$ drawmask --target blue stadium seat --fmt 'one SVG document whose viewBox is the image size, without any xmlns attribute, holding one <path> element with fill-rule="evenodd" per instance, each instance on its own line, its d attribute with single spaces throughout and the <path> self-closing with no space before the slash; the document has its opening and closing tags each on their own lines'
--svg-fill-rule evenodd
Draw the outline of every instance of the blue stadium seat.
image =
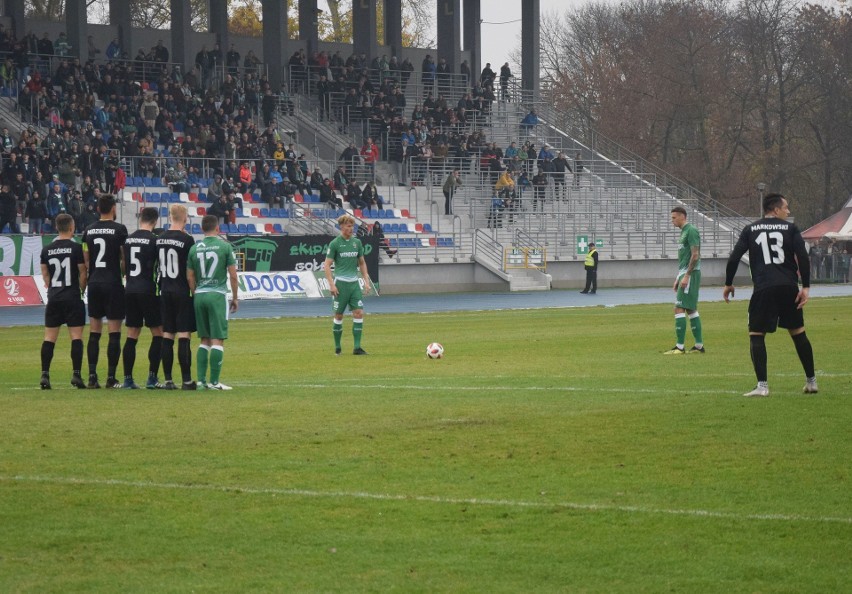
<svg viewBox="0 0 852 594">
<path fill-rule="evenodd" d="M 193 223 L 191 227 L 191 234 L 195 235 L 202 234 L 202 232 L 201 225 L 197 223 Z"/>
<path fill-rule="evenodd" d="M 273 231 L 276 233 L 282 233 L 284 232 L 281 224 L 279 223 L 274 223 L 273 226 Z"/>
<path fill-rule="evenodd" d="M 250 223 L 246 225 L 247 231 L 247 233 L 251 234 L 255 234 L 259 232 L 258 231 L 255 225 L 255 224 Z"/>
<path fill-rule="evenodd" d="M 169 213 L 168 211 L 168 207 L 163 206 L 163 207 L 160 208 L 160 216 L 163 217 L 168 217 Z"/>
<path fill-rule="evenodd" d="M 280 213 L 280 209 L 276 208 L 270 208 L 269 211 L 269 217 L 274 218 L 278 218 L 281 216 Z"/>
<path fill-rule="evenodd" d="M 409 232 L 408 225 L 405 223 L 400 223 L 399 226 L 399 232 L 402 233 L 407 233 Z"/>
<path fill-rule="evenodd" d="M 423 232 L 428 233 L 434 232 L 433 231 L 430 223 L 424 223 L 423 226 Z"/>
<path fill-rule="evenodd" d="M 236 210 L 236 216 L 238 217 L 242 217 L 244 216 L 244 212 L 242 208 L 237 207 Z"/>
<path fill-rule="evenodd" d="M 237 224 L 237 232 L 241 234 L 245 234 L 249 232 L 248 231 L 246 224 Z"/>
<path fill-rule="evenodd" d="M 393 248 L 399 247 L 398 246 L 398 242 L 396 238 L 390 238 L 389 241 L 389 246 Z"/>
<path fill-rule="evenodd" d="M 262 208 L 261 207 L 260 212 L 261 217 L 269 217 L 270 215 L 269 209 L 267 208 Z"/>
</svg>

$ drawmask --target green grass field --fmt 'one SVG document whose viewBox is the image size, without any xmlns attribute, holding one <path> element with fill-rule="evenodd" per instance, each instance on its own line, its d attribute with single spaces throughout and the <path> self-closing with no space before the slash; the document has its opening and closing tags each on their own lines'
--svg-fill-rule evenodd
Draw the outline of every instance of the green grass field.
<svg viewBox="0 0 852 594">
<path fill-rule="evenodd" d="M 771 398 L 750 400 L 740 395 L 754 386 L 745 327 L 746 301 L 702 305 L 707 355 L 662 357 L 674 341 L 671 306 L 660 306 L 368 316 L 363 342 L 371 357 L 351 357 L 351 323 L 346 319 L 344 356 L 333 357 L 330 319 L 234 320 L 222 380 L 236 387 L 232 392 L 75 391 L 69 386 L 68 333 L 62 333 L 53 366 L 54 391 L 38 391 L 40 328 L 0 329 L 0 592 L 385 592 L 849 592 L 852 587 L 852 502 L 850 484 L 852 396 L 852 298 L 810 301 L 805 316 L 816 358 L 821 394 L 804 396 L 802 370 L 786 332 L 767 337 Z M 429 361 L 422 352 L 430 341 L 443 342 L 445 359 Z M 148 337 L 141 340 L 136 377 L 144 380 Z"/>
</svg>

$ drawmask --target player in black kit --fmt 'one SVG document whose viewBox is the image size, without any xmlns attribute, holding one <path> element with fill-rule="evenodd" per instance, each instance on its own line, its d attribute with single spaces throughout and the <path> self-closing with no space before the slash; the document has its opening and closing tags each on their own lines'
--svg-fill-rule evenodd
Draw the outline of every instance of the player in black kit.
<svg viewBox="0 0 852 594">
<path fill-rule="evenodd" d="M 814 368 L 813 350 L 804 328 L 803 308 L 809 299 L 810 265 L 804 241 L 797 227 L 786 220 L 790 213 L 787 200 L 781 194 L 769 194 L 763 200 L 764 217 L 744 228 L 728 260 L 723 297 L 727 303 L 734 294 L 733 281 L 740 259 L 748 251 L 754 290 L 749 306 L 749 320 L 750 352 L 758 383 L 756 389 L 743 395 L 751 397 L 769 397 L 767 377 L 767 354 L 765 344 L 765 334 L 774 332 L 778 326 L 787 329 L 793 341 L 806 376 L 803 393 L 814 394 L 818 392 Z M 797 282 L 801 276 L 801 289 Z"/>
<path fill-rule="evenodd" d="M 42 276 L 47 290 L 47 304 L 45 312 L 45 332 L 41 350 L 42 373 L 40 383 L 41 390 L 51 389 L 49 373 L 56 343 L 61 325 L 67 324 L 71 340 L 71 354 L 73 374 L 71 382 L 72 386 L 82 389 L 86 387 L 81 377 L 83 354 L 82 334 L 85 323 L 85 308 L 82 298 L 82 292 L 86 287 L 87 275 L 82 246 L 72 240 L 75 228 L 73 217 L 67 214 L 59 214 L 54 221 L 59 236 L 42 250 L 40 258 Z"/>
<path fill-rule="evenodd" d="M 89 372 L 88 388 L 100 388 L 97 372 L 99 346 L 103 325 L 103 317 L 107 318 L 109 337 L 107 350 L 108 368 L 107 388 L 122 387 L 115 376 L 121 352 L 121 325 L 125 315 L 125 293 L 122 281 L 122 248 L 128 235 L 126 227 L 116 221 L 116 200 L 112 194 L 102 194 L 98 199 L 98 209 L 101 219 L 92 224 L 84 231 L 82 241 L 88 269 L 88 306 L 90 322 L 90 331 L 87 349 Z"/>
<path fill-rule="evenodd" d="M 163 333 L 162 366 L 165 378 L 164 389 L 178 389 L 172 380 L 172 371 L 174 359 L 174 340 L 178 337 L 178 361 L 181 369 L 182 381 L 181 390 L 195 390 L 197 386 L 191 375 L 191 354 L 190 335 L 196 330 L 194 308 L 187 278 L 187 260 L 190 249 L 195 243 L 193 237 L 184 231 L 187 218 L 187 208 L 181 204 L 172 204 L 169 209 L 171 228 L 160 235 L 156 242 L 158 252 L 160 271 L 159 279 L 163 319 Z"/>
<path fill-rule="evenodd" d="M 162 346 L 162 317 L 160 300 L 156 282 L 159 268 L 156 241 L 157 237 L 153 232 L 159 218 L 158 209 L 151 207 L 146 207 L 141 210 L 139 218 L 139 229 L 128 237 L 123 247 L 124 267 L 126 278 L 126 317 L 127 335 L 122 354 L 124 373 L 123 389 L 139 389 L 133 378 L 133 372 L 136 356 L 136 346 L 144 323 L 150 330 L 153 337 L 148 352 L 149 370 L 146 386 L 149 390 L 161 387 L 157 377 L 160 365 Z"/>
</svg>

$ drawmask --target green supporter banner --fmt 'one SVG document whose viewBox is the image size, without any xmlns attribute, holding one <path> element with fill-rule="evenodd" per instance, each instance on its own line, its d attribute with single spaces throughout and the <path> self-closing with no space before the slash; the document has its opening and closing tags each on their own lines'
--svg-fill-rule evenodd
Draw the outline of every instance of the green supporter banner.
<svg viewBox="0 0 852 594">
<path fill-rule="evenodd" d="M 29 276 L 36 275 L 41 276 L 40 257 L 43 247 L 49 244 L 55 239 L 56 235 L 10 235 L 2 234 L 0 238 L 0 276 Z"/>
<path fill-rule="evenodd" d="M 237 251 L 245 255 L 245 270 L 254 272 L 291 271 L 299 272 L 306 271 L 322 273 L 326 250 L 329 243 L 335 237 L 330 235 L 280 236 L 245 236 L 229 235 L 228 239 Z M 377 236 L 360 237 L 364 246 L 365 260 L 372 283 L 379 283 L 379 242 Z M 327 287 L 323 292 L 327 295 Z"/>
</svg>

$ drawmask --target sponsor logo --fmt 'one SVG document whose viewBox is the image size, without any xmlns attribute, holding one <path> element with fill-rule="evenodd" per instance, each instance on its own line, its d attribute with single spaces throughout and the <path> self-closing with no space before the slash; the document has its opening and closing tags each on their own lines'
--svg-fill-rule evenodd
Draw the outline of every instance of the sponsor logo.
<svg viewBox="0 0 852 594">
<path fill-rule="evenodd" d="M 235 249 L 245 255 L 246 264 L 250 263 L 254 266 L 246 266 L 246 268 L 252 268 L 257 272 L 270 272 L 271 266 L 272 258 L 279 245 L 275 241 L 249 236 L 242 238 L 234 240 L 232 244 Z"/>
<path fill-rule="evenodd" d="M 8 278 L 4 280 L 3 286 L 9 298 L 13 298 L 18 297 L 20 292 L 20 288 L 18 283 L 14 278 Z"/>
<path fill-rule="evenodd" d="M 312 245 L 304 243 L 298 243 L 300 244 L 290 246 L 290 256 L 313 256 L 327 252 L 327 245 L 316 244 Z"/>
<path fill-rule="evenodd" d="M 284 274 L 253 274 L 241 276 L 240 288 L 244 291 L 259 291 L 289 293 L 304 293 L 305 289 L 301 285 L 301 279 L 298 275 Z"/>
<path fill-rule="evenodd" d="M 324 261 L 322 262 L 315 259 L 309 262 L 302 262 L 296 263 L 295 268 L 296 271 L 314 271 L 323 270 Z M 332 267 L 333 270 L 333 264 Z"/>
</svg>

